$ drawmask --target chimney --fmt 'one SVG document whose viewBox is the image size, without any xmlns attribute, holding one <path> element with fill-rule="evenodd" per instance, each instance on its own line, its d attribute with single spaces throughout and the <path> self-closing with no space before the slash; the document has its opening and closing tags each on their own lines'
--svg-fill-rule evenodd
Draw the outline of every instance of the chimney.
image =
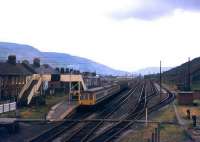
<svg viewBox="0 0 200 142">
<path fill-rule="evenodd" d="M 68 68 L 66 68 L 66 73 L 69 73 L 70 71 L 70 69 Z"/>
<path fill-rule="evenodd" d="M 11 64 L 16 65 L 16 55 L 9 55 L 8 57 L 8 61 L 7 62 Z"/>
<path fill-rule="evenodd" d="M 61 68 L 60 71 L 61 74 L 64 74 L 65 72 L 64 68 Z"/>
<path fill-rule="evenodd" d="M 33 63 L 34 66 L 36 67 L 40 67 L 40 59 L 38 58 L 34 58 Z"/>
<path fill-rule="evenodd" d="M 73 69 L 70 69 L 70 73 L 73 73 Z"/>
</svg>

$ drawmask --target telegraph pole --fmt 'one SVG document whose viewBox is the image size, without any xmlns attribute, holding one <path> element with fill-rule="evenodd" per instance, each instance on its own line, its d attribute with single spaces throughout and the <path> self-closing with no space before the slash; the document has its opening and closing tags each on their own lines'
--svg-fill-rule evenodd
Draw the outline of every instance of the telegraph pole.
<svg viewBox="0 0 200 142">
<path fill-rule="evenodd" d="M 190 76 L 190 56 L 188 59 L 188 78 L 187 83 L 188 81 L 187 86 L 187 91 L 191 91 L 191 87 Z"/>
<path fill-rule="evenodd" d="M 146 91 L 145 94 L 145 120 L 146 122 L 145 123 L 147 128 L 148 124 L 148 111 L 147 104 L 147 100 Z"/>
<path fill-rule="evenodd" d="M 162 63 L 160 59 L 160 83 L 159 81 L 160 87 L 160 99 L 161 101 L 161 97 L 162 85 Z"/>
<path fill-rule="evenodd" d="M 148 109 L 146 105 L 145 110 L 145 122 L 147 128 L 148 125 Z"/>
</svg>

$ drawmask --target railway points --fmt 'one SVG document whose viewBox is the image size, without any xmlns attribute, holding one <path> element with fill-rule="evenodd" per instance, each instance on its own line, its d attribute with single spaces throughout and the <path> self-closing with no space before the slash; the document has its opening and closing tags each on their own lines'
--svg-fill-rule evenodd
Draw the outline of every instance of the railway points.
<svg viewBox="0 0 200 142">
<path fill-rule="evenodd" d="M 129 91 L 120 96 L 120 92 L 117 100 L 115 96 L 111 102 L 113 103 L 104 104 L 103 110 L 97 110 L 94 115 L 87 119 L 86 117 L 82 119 L 78 118 L 78 121 L 76 116 L 72 117 L 72 119 L 68 118 L 64 121 L 58 126 L 53 129 L 43 133 L 43 134 L 30 140 L 32 142 L 48 141 L 52 141 L 73 142 L 80 141 L 82 142 L 109 141 L 115 138 L 115 135 L 119 134 L 131 126 L 144 116 L 145 107 L 149 103 L 151 103 L 151 99 L 159 95 L 159 87 L 150 81 L 144 81 L 144 80 L 134 84 Z M 159 102 L 148 109 L 148 114 L 159 109 L 174 100 L 174 96 L 167 90 L 165 91 L 169 94 Z M 117 112 L 117 111 L 122 112 L 121 115 L 121 119 L 117 121 L 113 121 L 113 114 Z M 100 128 L 104 127 L 105 123 L 111 123 L 111 126 L 106 129 L 101 133 L 97 133 L 100 129 Z M 93 102 L 94 97 L 90 97 Z M 125 109 L 128 112 L 124 112 Z M 110 118 L 110 122 L 108 121 Z M 93 105 L 95 104 L 90 104 Z"/>
<path fill-rule="evenodd" d="M 89 141 L 90 142 L 97 142 L 110 141 L 115 138 L 115 136 L 123 131 L 129 127 L 134 124 L 134 120 L 133 122 L 119 122 L 112 127 L 105 131 L 101 134 L 98 135 Z M 169 103 L 174 100 L 174 95 L 170 93 L 166 98 L 154 106 L 150 108 L 149 109 L 149 113 L 159 109 L 160 108 L 164 105 L 168 104 Z M 145 108 L 141 106 L 144 106 L 144 102 L 143 104 L 144 99 L 141 100 L 143 100 L 139 105 L 138 103 L 138 108 L 136 108 L 136 109 L 133 113 L 126 117 L 130 119 L 136 120 L 144 115 L 144 113 L 142 113 L 142 109 L 144 109 Z M 141 95 L 142 99 L 143 98 L 142 96 L 144 95 Z"/>
</svg>

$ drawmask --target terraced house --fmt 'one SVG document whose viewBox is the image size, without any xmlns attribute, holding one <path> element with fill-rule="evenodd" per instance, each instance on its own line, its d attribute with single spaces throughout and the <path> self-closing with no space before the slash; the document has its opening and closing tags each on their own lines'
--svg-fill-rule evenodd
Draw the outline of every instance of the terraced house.
<svg viewBox="0 0 200 142">
<path fill-rule="evenodd" d="M 21 63 L 17 63 L 16 60 L 16 56 L 14 55 L 9 55 L 7 61 L 5 62 L 0 62 L 0 100 L 16 100 L 20 92 L 23 87 L 31 77 L 34 73 L 34 71 L 29 70 Z"/>
</svg>

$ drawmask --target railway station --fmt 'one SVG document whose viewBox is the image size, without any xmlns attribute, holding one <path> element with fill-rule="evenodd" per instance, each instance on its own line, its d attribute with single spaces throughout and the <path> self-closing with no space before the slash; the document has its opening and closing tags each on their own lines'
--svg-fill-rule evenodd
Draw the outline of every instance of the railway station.
<svg viewBox="0 0 200 142">
<path fill-rule="evenodd" d="M 140 76 L 135 77 L 131 76 L 107 76 L 99 75 L 94 72 L 81 72 L 77 70 L 66 68 L 54 68 L 46 64 L 42 64 L 39 58 L 34 58 L 31 65 L 28 61 L 17 62 L 16 55 L 9 55 L 6 62 L 0 63 L 0 73 L 1 91 L 0 90 L 1 101 L 6 102 L 0 105 L 0 114 L 9 116 L 0 118 L 0 133 L 5 137 L 9 134 L 12 141 L 16 138 L 16 135 L 21 134 L 21 137 L 17 137 L 20 141 L 24 139 L 30 142 L 47 142 L 51 141 L 68 142 L 75 142 L 79 141 L 86 142 L 91 142 L 114 141 L 123 138 L 124 132 L 134 130 L 136 126 L 147 131 L 149 128 L 153 128 L 152 135 L 144 140 L 156 142 L 161 141 L 162 133 L 161 126 L 179 127 L 180 125 L 185 128 L 184 131 L 194 139 L 198 139 L 197 119 L 193 113 L 192 109 L 187 109 L 187 118 L 193 119 L 188 121 L 193 123 L 195 129 L 190 130 L 186 129 L 183 120 L 182 115 L 179 111 L 179 105 L 174 105 L 177 96 L 177 103 L 192 102 L 195 95 L 193 92 L 179 92 L 172 89 L 168 84 L 161 80 L 161 73 L 156 79 L 150 75 L 142 77 Z M 27 109 L 31 110 L 33 108 L 46 108 L 45 112 L 42 112 L 42 117 L 32 118 L 23 116 L 22 110 Z M 172 116 L 176 117 L 177 121 L 164 119 L 159 120 L 153 119 L 157 114 L 157 113 L 173 108 L 170 112 L 175 112 Z M 60 100 L 48 106 L 48 97 L 53 97 L 52 101 L 56 100 L 59 93 L 63 94 Z M 29 129 L 31 133 L 24 130 Z"/>
<path fill-rule="evenodd" d="M 16 63 L 16 56 L 10 55 L 6 63 L 2 63 L 2 66 L 8 66 L 16 71 L 15 73 L 1 70 L 1 78 L 3 84 L 15 80 L 14 85 L 18 85 L 19 84 L 18 80 L 24 83 L 24 84 L 18 87 L 19 89 L 16 93 L 14 89 L 12 97 L 16 100 L 15 104 L 16 106 L 10 110 L 11 106 L 13 107 L 13 103 L 3 105 L 1 112 L 16 110 L 16 117 L 17 115 L 17 108 L 24 107 L 31 107 L 40 102 L 40 105 L 45 105 L 45 99 L 47 91 L 51 95 L 61 90 L 66 94 L 66 98 L 50 108 L 44 119 L 24 119 L 19 117 L 14 119 L 9 118 L 7 119 L 1 119 L 1 126 L 8 129 L 9 134 L 18 132 L 22 124 L 36 122 L 45 123 L 45 125 L 54 125 L 56 126 L 36 134 L 31 134 L 27 140 L 31 142 L 39 142 L 56 140 L 61 141 L 107 141 L 108 136 L 112 136 L 111 139 L 116 139 L 114 134 L 121 133 L 125 129 L 134 124 L 140 118 L 146 117 L 145 123 L 150 123 L 147 115 L 151 113 L 174 100 L 174 94 L 164 88 L 161 88 L 159 84 L 150 80 L 146 80 L 142 78 L 124 77 L 108 77 L 98 76 L 94 73 L 82 73 L 78 71 L 73 71 L 69 69 L 59 68 L 54 69 L 48 65 L 41 65 L 39 59 L 34 59 L 32 65 L 26 62 Z M 99 131 L 101 127 L 105 127 L 105 123 L 110 123 L 115 123 L 112 127 L 108 128 L 100 135 L 94 133 Z M 156 105 L 150 105 L 147 110 L 147 105 L 152 98 L 155 99 Z M 9 89 L 1 91 L 1 95 L 4 97 L 6 93 Z M 27 74 L 21 73 L 22 70 L 27 72 Z M 5 106 L 9 106 L 8 110 Z M 21 68 L 16 68 L 17 65 Z M 17 79 L 12 79 L 13 76 Z M 172 123 L 170 122 L 162 122 L 165 123 Z"/>
<path fill-rule="evenodd" d="M 27 0 L 1 0 L 0 5 L 0 15 L 1 19 L 0 26 L 0 142 L 200 142 L 200 44 L 199 40 L 200 34 L 200 0 Z"/>
</svg>

